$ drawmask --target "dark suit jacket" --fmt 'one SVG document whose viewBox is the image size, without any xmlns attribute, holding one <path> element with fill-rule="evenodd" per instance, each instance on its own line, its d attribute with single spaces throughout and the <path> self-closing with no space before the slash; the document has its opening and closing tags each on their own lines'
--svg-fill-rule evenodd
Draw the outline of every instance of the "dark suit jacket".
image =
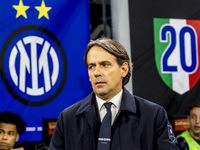
<svg viewBox="0 0 200 150">
<path fill-rule="evenodd" d="M 163 107 L 142 98 L 131 95 L 124 87 L 123 92 L 121 106 L 119 111 L 112 126 L 112 133 L 111 150 L 178 150 L 176 143 L 177 141 L 174 135 L 170 124 L 169 124 L 166 112 Z M 96 106 L 95 94 L 92 92 L 88 97 L 81 101 L 65 109 L 59 116 L 56 128 L 50 143 L 49 150 L 96 150 L 97 144 L 98 134 L 100 126 L 99 115 L 97 111 Z"/>
</svg>

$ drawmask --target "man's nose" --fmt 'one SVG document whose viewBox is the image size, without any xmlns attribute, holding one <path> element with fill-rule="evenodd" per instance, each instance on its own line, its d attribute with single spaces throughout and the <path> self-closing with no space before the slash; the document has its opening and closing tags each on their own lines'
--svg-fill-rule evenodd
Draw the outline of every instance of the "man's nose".
<svg viewBox="0 0 200 150">
<path fill-rule="evenodd" d="M 100 66 L 96 66 L 95 69 L 94 73 L 95 77 L 101 76 L 102 72 Z"/>
<path fill-rule="evenodd" d="M 8 135 L 7 134 L 3 134 L 2 139 L 5 139 L 3 140 L 8 139 Z"/>
<path fill-rule="evenodd" d="M 200 116 L 198 116 L 196 120 L 196 123 L 200 123 Z"/>
</svg>

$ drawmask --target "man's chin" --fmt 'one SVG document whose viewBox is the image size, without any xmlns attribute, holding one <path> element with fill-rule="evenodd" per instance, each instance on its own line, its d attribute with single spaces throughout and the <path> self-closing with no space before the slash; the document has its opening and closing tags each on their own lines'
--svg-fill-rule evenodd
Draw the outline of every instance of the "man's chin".
<svg viewBox="0 0 200 150">
<path fill-rule="evenodd" d="M 10 149 L 6 146 L 0 146 L 0 150 L 8 150 Z"/>
<path fill-rule="evenodd" d="M 107 95 L 107 92 L 106 91 L 101 89 L 102 90 L 97 90 L 96 89 L 95 94 L 102 99 L 106 99 Z"/>
<path fill-rule="evenodd" d="M 94 89 L 95 93 L 96 94 L 101 95 L 105 95 L 106 93 L 106 89 L 102 87 L 103 88 L 98 88 Z"/>
<path fill-rule="evenodd" d="M 200 136 L 200 130 L 195 130 L 193 131 L 195 136 Z"/>
</svg>

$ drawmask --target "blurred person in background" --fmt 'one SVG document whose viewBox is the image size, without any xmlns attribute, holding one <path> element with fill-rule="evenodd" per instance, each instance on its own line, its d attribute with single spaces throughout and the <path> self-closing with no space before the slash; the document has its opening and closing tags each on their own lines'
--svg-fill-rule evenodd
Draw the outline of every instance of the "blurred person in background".
<svg viewBox="0 0 200 150">
<path fill-rule="evenodd" d="M 194 102 L 189 108 L 188 116 L 188 120 L 190 124 L 190 128 L 187 130 L 183 132 L 177 136 L 179 149 L 182 150 L 200 150 L 200 102 Z"/>
<path fill-rule="evenodd" d="M 14 148 L 15 143 L 18 141 L 19 137 L 25 130 L 26 123 L 24 121 L 19 115 L 11 112 L 4 112 L 0 113 L 0 150 L 24 150 L 24 147 Z"/>
</svg>

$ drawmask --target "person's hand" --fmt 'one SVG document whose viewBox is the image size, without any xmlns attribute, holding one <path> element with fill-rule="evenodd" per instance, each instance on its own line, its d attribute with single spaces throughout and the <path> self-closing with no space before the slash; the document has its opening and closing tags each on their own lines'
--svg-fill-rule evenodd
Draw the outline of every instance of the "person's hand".
<svg viewBox="0 0 200 150">
<path fill-rule="evenodd" d="M 15 148 L 10 150 L 26 150 L 22 147 L 18 148 Z"/>
</svg>

